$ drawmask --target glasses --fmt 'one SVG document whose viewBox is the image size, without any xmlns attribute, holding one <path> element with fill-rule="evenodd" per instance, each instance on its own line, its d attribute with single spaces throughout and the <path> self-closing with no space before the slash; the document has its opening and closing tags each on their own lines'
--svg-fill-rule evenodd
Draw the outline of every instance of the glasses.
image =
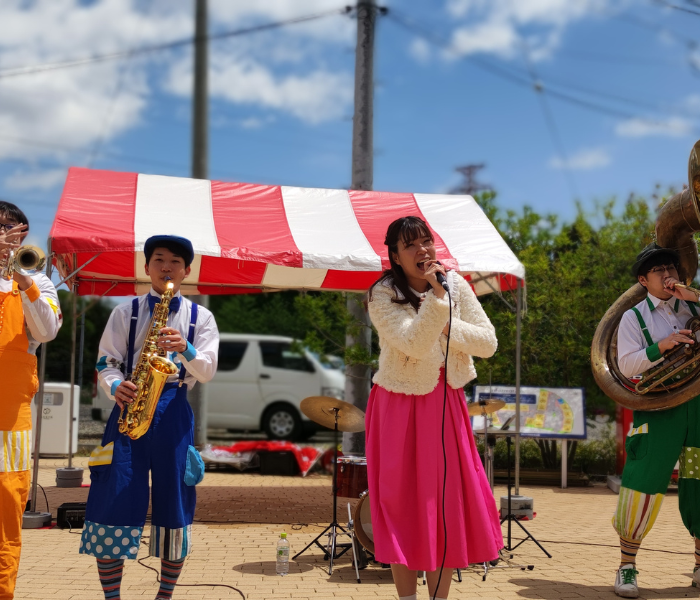
<svg viewBox="0 0 700 600">
<path fill-rule="evenodd" d="M 0 223 L 0 231 L 2 231 L 6 234 L 9 230 L 18 225 L 17 223 Z"/>
<path fill-rule="evenodd" d="M 649 273 L 657 273 L 661 274 L 668 270 L 669 273 L 673 273 L 677 271 L 676 266 L 672 264 L 670 265 L 663 265 L 657 266 L 649 270 Z"/>
</svg>

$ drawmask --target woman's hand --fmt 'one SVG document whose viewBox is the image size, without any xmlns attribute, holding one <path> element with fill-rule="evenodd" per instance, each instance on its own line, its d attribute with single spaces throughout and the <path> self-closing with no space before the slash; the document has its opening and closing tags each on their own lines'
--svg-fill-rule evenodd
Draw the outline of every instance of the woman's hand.
<svg viewBox="0 0 700 600">
<path fill-rule="evenodd" d="M 115 400 L 118 406 L 123 410 L 126 404 L 132 403 L 136 397 L 138 388 L 132 381 L 122 381 L 115 391 Z"/>
<path fill-rule="evenodd" d="M 425 278 L 431 285 L 435 294 L 439 298 L 444 298 L 446 292 L 442 286 L 437 280 L 436 274 L 439 272 L 444 276 L 446 276 L 446 271 L 444 266 L 438 263 L 438 261 L 433 259 L 425 261 L 425 270 L 424 274 Z"/>
<path fill-rule="evenodd" d="M 181 353 L 187 351 L 187 341 L 182 336 L 178 329 L 170 327 L 165 327 L 160 329 L 160 336 L 157 342 L 158 346 L 168 351 Z"/>
</svg>

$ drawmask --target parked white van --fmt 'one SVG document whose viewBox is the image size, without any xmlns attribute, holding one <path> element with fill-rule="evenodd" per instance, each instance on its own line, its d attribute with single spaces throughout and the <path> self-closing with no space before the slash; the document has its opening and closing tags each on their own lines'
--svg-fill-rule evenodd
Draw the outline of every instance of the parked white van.
<svg viewBox="0 0 700 600">
<path fill-rule="evenodd" d="M 264 431 L 270 439 L 300 440 L 314 432 L 317 427 L 301 413 L 299 407 L 302 400 L 310 396 L 330 396 L 342 399 L 344 395 L 345 377 L 342 359 L 331 356 L 323 360 L 317 355 L 307 350 L 297 351 L 293 338 L 265 335 L 221 333 L 220 338 L 218 371 L 208 386 L 208 427 L 239 431 Z M 98 385 L 98 392 L 93 401 L 93 418 L 100 418 L 106 421 L 114 404 Z"/>
</svg>

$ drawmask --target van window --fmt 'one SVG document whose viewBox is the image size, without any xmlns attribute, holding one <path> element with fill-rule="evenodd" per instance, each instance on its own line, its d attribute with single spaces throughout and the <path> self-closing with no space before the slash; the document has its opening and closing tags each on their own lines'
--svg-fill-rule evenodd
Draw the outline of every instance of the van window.
<svg viewBox="0 0 700 600">
<path fill-rule="evenodd" d="M 299 371 L 314 372 L 315 370 L 312 363 L 302 354 L 291 349 L 291 344 L 283 342 L 264 342 L 260 341 L 260 346 L 262 357 L 263 366 Z"/>
<path fill-rule="evenodd" d="M 248 342 L 244 342 L 220 341 L 218 357 L 218 371 L 232 371 L 238 368 L 248 346 Z"/>
</svg>

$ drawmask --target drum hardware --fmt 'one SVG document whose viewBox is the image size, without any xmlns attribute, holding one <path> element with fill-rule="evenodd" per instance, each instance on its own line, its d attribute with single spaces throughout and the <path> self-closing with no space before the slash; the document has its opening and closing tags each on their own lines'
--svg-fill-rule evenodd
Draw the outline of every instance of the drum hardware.
<svg viewBox="0 0 700 600">
<path fill-rule="evenodd" d="M 329 561 L 329 575 L 332 575 L 334 560 L 342 556 L 354 547 L 352 542 L 353 536 L 347 529 L 338 523 L 337 516 L 338 476 L 338 432 L 360 432 L 365 430 L 364 412 L 353 405 L 335 398 L 319 396 L 305 398 L 300 405 L 301 411 L 313 421 L 334 430 L 334 465 L 332 485 L 333 499 L 333 515 L 332 522 L 313 540 L 301 551 L 294 556 L 294 561 L 314 544 L 324 551 L 324 559 Z M 338 535 L 345 535 L 351 538 L 351 543 L 337 544 Z M 327 535 L 329 540 L 325 546 L 321 544 L 320 539 Z"/>
<path fill-rule="evenodd" d="M 360 569 L 366 568 L 367 564 L 367 558 L 366 554 L 354 532 L 354 522 L 351 509 L 351 504 L 347 503 L 348 513 L 348 529 L 350 533 L 352 541 L 353 561 L 356 573 L 357 582 L 361 583 L 359 572 Z"/>
</svg>

